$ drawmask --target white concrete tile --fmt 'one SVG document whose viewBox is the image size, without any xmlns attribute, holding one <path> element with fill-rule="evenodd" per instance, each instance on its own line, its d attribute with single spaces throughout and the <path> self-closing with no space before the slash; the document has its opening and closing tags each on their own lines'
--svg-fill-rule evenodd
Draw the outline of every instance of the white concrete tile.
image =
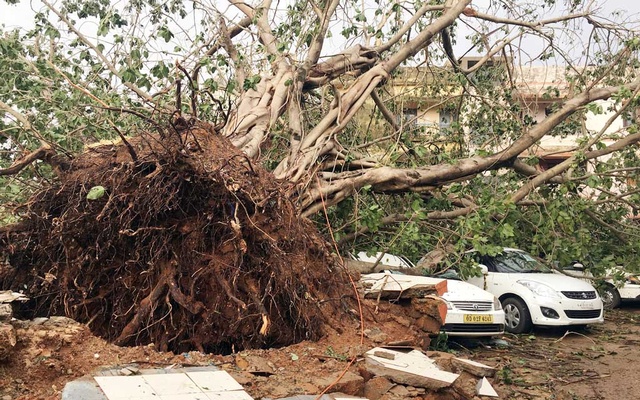
<svg viewBox="0 0 640 400">
<path fill-rule="evenodd" d="M 155 393 L 161 396 L 183 394 L 198 393 L 202 393 L 202 390 L 184 373 L 167 373 L 169 374 L 142 375 L 145 381 L 151 386 Z"/>
<path fill-rule="evenodd" d="M 225 371 L 197 371 L 195 372 L 187 372 L 187 374 L 192 381 L 204 392 L 219 392 L 226 391 L 243 390 L 243 387 L 236 381 Z"/>
<path fill-rule="evenodd" d="M 205 393 L 199 392 L 201 393 L 182 394 L 166 395 L 162 395 L 156 398 L 156 400 L 209 400 L 209 399 Z"/>
<path fill-rule="evenodd" d="M 252 400 L 254 399 L 244 391 L 226 391 L 222 392 L 207 392 L 208 400 Z"/>
<path fill-rule="evenodd" d="M 148 383 L 144 380 L 142 376 L 96 376 L 94 378 L 109 400 L 139 399 L 156 398 L 157 400 L 157 395 Z"/>
</svg>

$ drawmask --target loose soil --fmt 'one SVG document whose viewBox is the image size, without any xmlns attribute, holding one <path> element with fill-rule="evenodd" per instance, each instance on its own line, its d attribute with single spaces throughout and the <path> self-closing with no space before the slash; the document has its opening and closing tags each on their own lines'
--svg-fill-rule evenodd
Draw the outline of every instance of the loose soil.
<svg viewBox="0 0 640 400">
<path fill-rule="evenodd" d="M 299 394 L 317 394 L 323 392 L 345 369 L 358 374 L 362 372 L 364 363 L 358 355 L 382 342 L 415 339 L 413 330 L 406 326 L 407 319 L 393 314 L 398 309 L 385 305 L 366 322 L 368 336 L 362 337 L 358 324 L 345 328 L 341 334 L 334 332 L 314 342 L 306 341 L 280 349 L 242 351 L 225 356 L 206 354 L 195 351 L 178 354 L 158 351 L 154 346 L 118 347 L 92 335 L 87 327 L 59 317 L 42 323 L 18 323 L 18 343 L 11 357 L 0 364 L 0 399 L 59 399 L 65 383 L 103 367 L 113 367 L 136 363 L 142 368 L 173 368 L 181 366 L 215 365 L 231 373 L 254 398 L 277 398 Z M 509 344 L 501 349 L 483 342 L 473 349 L 450 345 L 449 352 L 497 367 L 498 373 L 490 380 L 502 399 L 631 399 L 640 397 L 638 366 L 640 362 L 640 304 L 631 304 L 607 313 L 604 324 L 581 330 L 538 330 L 526 335 L 506 335 L 501 338 Z M 389 392 L 383 399 L 445 399 L 450 394 L 428 394 L 409 387 L 410 391 Z M 365 301 L 365 309 L 375 306 L 372 301 Z"/>
</svg>

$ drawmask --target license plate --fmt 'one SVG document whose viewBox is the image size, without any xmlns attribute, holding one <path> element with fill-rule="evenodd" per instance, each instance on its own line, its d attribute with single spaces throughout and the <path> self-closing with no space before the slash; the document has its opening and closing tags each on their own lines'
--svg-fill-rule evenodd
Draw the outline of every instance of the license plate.
<svg viewBox="0 0 640 400">
<path fill-rule="evenodd" d="M 484 315 L 468 314 L 464 314 L 463 318 L 463 322 L 466 323 L 476 323 L 485 324 L 493 323 L 493 316 L 491 315 Z"/>
</svg>

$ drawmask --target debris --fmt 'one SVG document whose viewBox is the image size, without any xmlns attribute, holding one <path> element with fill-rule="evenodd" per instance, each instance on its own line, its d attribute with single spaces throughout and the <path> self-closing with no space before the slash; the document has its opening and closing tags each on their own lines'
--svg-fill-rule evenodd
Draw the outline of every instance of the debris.
<svg viewBox="0 0 640 400">
<path fill-rule="evenodd" d="M 394 382 L 402 384 L 431 389 L 440 389 L 450 386 L 458 378 L 458 374 L 448 372 L 440 370 L 425 354 L 417 350 L 412 350 L 408 352 L 402 352 L 394 350 L 381 348 L 375 348 L 365 353 L 366 366 L 367 370 L 375 375 L 387 378 Z M 374 354 L 381 351 L 394 354 L 394 360 L 379 357 Z"/>
<path fill-rule="evenodd" d="M 371 379 L 365 383 L 364 388 L 364 395 L 367 399 L 374 400 L 378 400 L 392 388 L 395 384 L 391 382 L 391 381 L 384 377 L 379 376 Z"/>
<path fill-rule="evenodd" d="M 348 371 L 343 374 L 339 372 L 321 378 L 315 382 L 320 387 L 330 387 L 330 392 L 338 392 L 354 396 L 357 396 L 362 394 L 364 390 L 364 379 L 361 375 Z"/>
<path fill-rule="evenodd" d="M 14 327 L 10 324 L 0 323 L 0 360 L 7 359 L 17 342 L 16 333 Z"/>
<path fill-rule="evenodd" d="M 151 369 L 141 370 L 139 375 L 120 376 L 122 369 L 105 370 L 92 377 L 83 377 L 66 385 L 62 394 L 62 400 L 112 400 L 124 398 L 134 398 L 138 399 L 149 398 L 167 398 L 196 399 L 201 397 L 240 400 L 253 400 L 244 390 L 227 372 L 219 370 L 215 367 L 194 367 L 192 368 L 164 369 Z"/>
<path fill-rule="evenodd" d="M 480 396 L 482 396 L 499 397 L 497 393 L 489 382 L 486 378 L 487 377 L 484 377 L 480 380 L 479 380 L 476 386 L 476 393 Z"/>
<path fill-rule="evenodd" d="M 387 299 L 414 298 L 422 298 L 431 294 L 441 295 L 447 292 L 447 280 L 422 276 L 416 276 L 400 274 L 395 274 L 388 272 L 383 273 L 378 273 L 362 275 L 360 281 L 364 288 L 365 298 L 380 298 Z"/>
<path fill-rule="evenodd" d="M 368 400 L 370 399 L 360 397 L 352 396 L 340 393 L 332 393 L 330 394 L 326 394 L 319 397 L 316 395 L 298 395 L 290 397 L 279 399 L 280 400 Z M 270 399 L 262 399 L 265 400 L 272 400 Z"/>
<path fill-rule="evenodd" d="M 364 330 L 364 335 L 376 343 L 382 343 L 386 341 L 388 337 L 384 332 L 377 327 L 372 327 L 374 328 L 369 328 Z"/>
<path fill-rule="evenodd" d="M 124 376 L 135 375 L 139 373 L 139 368 L 138 368 L 134 366 L 128 366 L 119 370 L 119 373 Z"/>
<path fill-rule="evenodd" d="M 496 369 L 481 363 L 466 359 L 458 358 L 452 358 L 451 361 L 454 367 L 459 368 L 472 374 L 479 377 L 491 377 L 495 375 Z"/>
<path fill-rule="evenodd" d="M 0 303 L 10 303 L 14 301 L 26 301 L 29 299 L 24 294 L 16 292 L 14 292 L 10 290 L 3 290 L 5 291 L 0 291 Z"/>
<path fill-rule="evenodd" d="M 16 332 L 14 326 L 8 322 L 12 321 L 13 313 L 13 309 L 11 303 L 15 301 L 25 301 L 29 299 L 23 294 L 8 290 L 4 291 L 0 291 L 0 360 L 3 360 L 9 357 L 9 355 L 17 342 Z"/>
<path fill-rule="evenodd" d="M 493 346 L 500 347 L 508 347 L 510 346 L 509 342 L 508 342 L 505 340 L 497 338 L 494 338 L 490 340 L 489 344 Z"/>
</svg>

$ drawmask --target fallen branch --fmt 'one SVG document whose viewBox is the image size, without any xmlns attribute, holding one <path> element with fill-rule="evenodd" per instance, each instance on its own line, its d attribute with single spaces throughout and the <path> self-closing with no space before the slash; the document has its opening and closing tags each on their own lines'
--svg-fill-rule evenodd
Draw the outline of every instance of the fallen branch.
<svg viewBox="0 0 640 400">
<path fill-rule="evenodd" d="M 57 153 L 47 145 L 43 145 L 35 151 L 28 154 L 20 159 L 16 161 L 9 167 L 5 169 L 0 169 L 0 176 L 13 175 L 19 173 L 23 169 L 37 160 L 41 160 L 47 162 Z"/>
</svg>

